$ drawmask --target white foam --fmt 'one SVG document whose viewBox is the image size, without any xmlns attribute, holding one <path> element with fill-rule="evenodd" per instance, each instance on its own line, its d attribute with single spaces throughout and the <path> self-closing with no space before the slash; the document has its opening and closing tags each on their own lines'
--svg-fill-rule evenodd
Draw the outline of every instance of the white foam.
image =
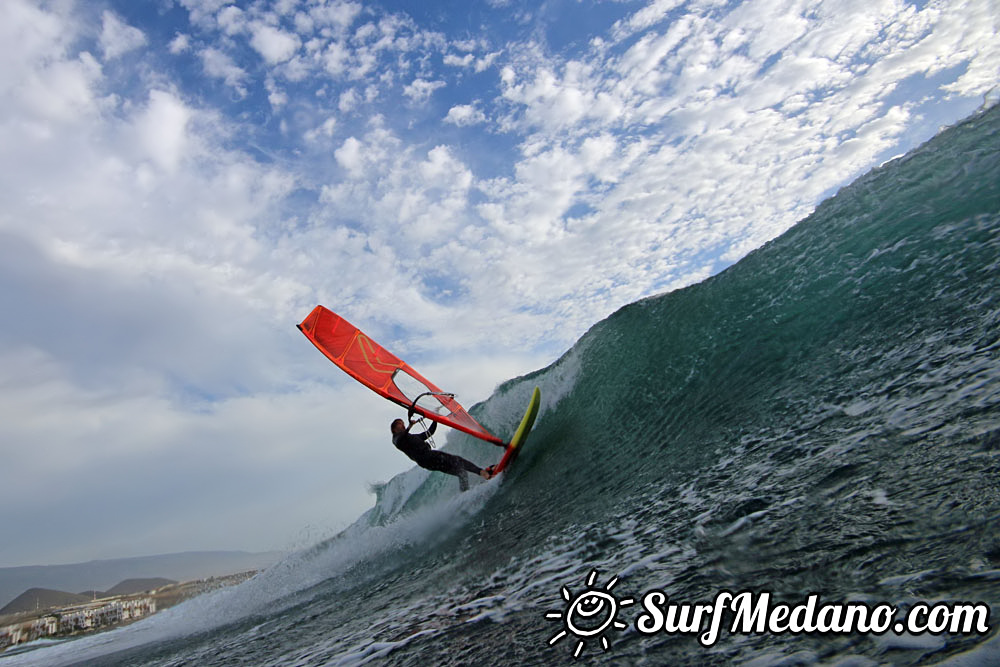
<svg viewBox="0 0 1000 667">
<path fill-rule="evenodd" d="M 942 648 L 946 644 L 945 639 L 939 636 L 927 634 L 916 635 L 905 633 L 898 635 L 890 632 L 875 638 L 876 642 L 889 649 L 918 650 L 934 650 Z"/>
<path fill-rule="evenodd" d="M 976 646 L 967 651 L 955 655 L 937 664 L 941 667 L 978 667 L 986 665 L 1000 665 L 1000 634 L 995 634 L 991 639 Z"/>
<path fill-rule="evenodd" d="M 394 650 L 420 637 L 436 634 L 437 630 L 430 629 L 417 632 L 401 640 L 394 642 L 374 642 L 358 648 L 347 654 L 339 657 L 335 661 L 327 663 L 328 665 L 347 666 L 363 665 L 384 657 Z"/>
<path fill-rule="evenodd" d="M 539 386 L 541 393 L 541 399 L 538 416 L 539 419 L 552 410 L 567 396 L 574 390 L 582 365 L 581 357 L 587 344 L 579 343 L 565 355 L 538 375 L 530 379 L 517 380 L 508 390 L 493 395 L 482 406 L 485 423 L 489 423 L 496 431 L 512 434 L 522 417 L 531 397 L 534 387 Z"/>
</svg>

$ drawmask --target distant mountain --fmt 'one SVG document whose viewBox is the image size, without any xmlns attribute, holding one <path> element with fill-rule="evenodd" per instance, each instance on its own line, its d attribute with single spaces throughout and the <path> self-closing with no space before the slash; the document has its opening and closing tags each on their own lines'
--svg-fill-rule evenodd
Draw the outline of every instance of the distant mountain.
<svg viewBox="0 0 1000 667">
<path fill-rule="evenodd" d="M 89 602 L 92 598 L 88 596 L 41 588 L 31 588 L 20 595 L 0 610 L 0 616 L 36 610 L 43 610 L 54 607 L 60 607 Z"/>
<path fill-rule="evenodd" d="M 31 588 L 70 591 L 107 591 L 112 587 L 128 579 L 166 578 L 182 582 L 266 568 L 279 560 L 283 554 L 279 552 L 253 553 L 238 551 L 214 551 L 210 552 L 193 552 L 133 558 L 94 561 L 78 564 L 0 568 L 0 605 L 5 605 Z"/>
<path fill-rule="evenodd" d="M 125 580 L 111 588 L 104 594 L 108 596 L 130 595 L 153 590 L 171 584 L 178 583 L 177 581 L 163 578 L 136 578 Z"/>
</svg>

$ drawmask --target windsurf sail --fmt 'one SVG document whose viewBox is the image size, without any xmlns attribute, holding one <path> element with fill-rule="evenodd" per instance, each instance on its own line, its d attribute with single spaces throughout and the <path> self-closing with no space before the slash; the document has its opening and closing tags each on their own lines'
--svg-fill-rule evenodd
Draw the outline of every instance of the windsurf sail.
<svg viewBox="0 0 1000 667">
<path fill-rule="evenodd" d="M 455 400 L 453 394 L 445 393 L 403 361 L 374 341 L 342 317 L 319 304 L 297 327 L 326 357 L 352 377 L 378 394 L 422 416 L 495 444 L 506 445 L 503 440 L 487 431 Z"/>
</svg>

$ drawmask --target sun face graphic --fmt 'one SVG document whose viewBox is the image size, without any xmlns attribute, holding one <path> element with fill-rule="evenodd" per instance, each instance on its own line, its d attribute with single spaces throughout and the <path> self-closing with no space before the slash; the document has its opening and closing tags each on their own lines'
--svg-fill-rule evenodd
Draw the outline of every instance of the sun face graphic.
<svg viewBox="0 0 1000 667">
<path fill-rule="evenodd" d="M 619 579 L 615 576 L 602 589 L 594 586 L 598 571 L 592 569 L 586 581 L 586 589 L 574 596 L 565 585 L 560 592 L 567 604 L 565 610 L 546 613 L 546 618 L 562 620 L 566 627 L 550 638 L 549 644 L 553 645 L 571 633 L 579 638 L 572 657 L 577 658 L 583 652 L 587 638 L 598 637 L 603 650 L 607 651 L 609 647 L 608 639 L 602 634 L 610 628 L 623 630 L 628 626 L 617 620 L 618 608 L 633 604 L 634 600 L 630 598 L 619 600 L 610 592 Z"/>
</svg>

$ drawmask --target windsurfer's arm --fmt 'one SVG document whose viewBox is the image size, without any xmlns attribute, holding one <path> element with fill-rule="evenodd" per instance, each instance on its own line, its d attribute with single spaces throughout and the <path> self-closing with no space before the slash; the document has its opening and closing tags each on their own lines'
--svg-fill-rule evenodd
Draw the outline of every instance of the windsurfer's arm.
<svg viewBox="0 0 1000 667">
<path fill-rule="evenodd" d="M 421 418 L 416 418 L 414 410 L 411 408 L 408 413 L 408 419 L 409 423 L 406 429 L 407 433 Z M 423 433 L 418 436 L 426 440 L 434 433 L 437 427 L 437 422 L 431 419 L 431 426 Z"/>
</svg>

